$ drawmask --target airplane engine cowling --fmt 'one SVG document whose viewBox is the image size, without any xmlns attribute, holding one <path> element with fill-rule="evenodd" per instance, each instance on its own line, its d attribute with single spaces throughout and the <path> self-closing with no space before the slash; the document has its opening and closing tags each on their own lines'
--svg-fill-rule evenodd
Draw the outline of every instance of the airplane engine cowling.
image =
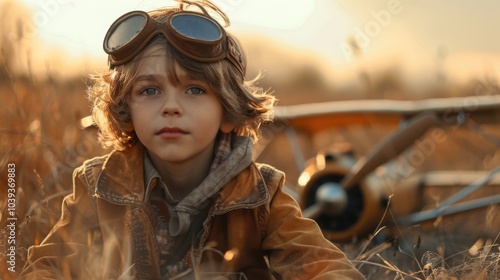
<svg viewBox="0 0 500 280">
<path fill-rule="evenodd" d="M 299 185 L 301 194 L 299 202 L 303 210 L 313 206 L 321 205 L 321 213 L 313 218 L 321 228 L 326 238 L 334 242 L 348 242 L 357 237 L 363 237 L 373 232 L 376 227 L 383 217 L 388 200 L 380 178 L 372 175 L 368 176 L 358 184 L 347 190 L 343 189 L 341 183 L 343 179 L 355 162 L 354 156 L 347 154 L 318 154 L 315 159 L 310 160 L 304 171 L 299 178 Z"/>
</svg>

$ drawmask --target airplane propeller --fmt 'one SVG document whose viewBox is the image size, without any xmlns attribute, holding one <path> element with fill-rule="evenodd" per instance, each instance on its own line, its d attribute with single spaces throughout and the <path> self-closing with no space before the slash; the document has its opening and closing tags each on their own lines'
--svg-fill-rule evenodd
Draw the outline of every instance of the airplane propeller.
<svg viewBox="0 0 500 280">
<path fill-rule="evenodd" d="M 347 190 L 351 188 L 379 166 L 394 158 L 405 150 L 416 140 L 420 137 L 432 127 L 438 124 L 439 121 L 437 117 L 434 113 L 426 113 L 414 116 L 404 128 L 397 131 L 380 142 L 366 155 L 359 160 L 342 181 L 342 187 Z"/>
<path fill-rule="evenodd" d="M 353 199 L 363 199 L 361 195 L 353 190 L 364 178 L 379 166 L 394 158 L 405 150 L 416 140 L 431 128 L 439 123 L 438 117 L 434 113 L 430 112 L 417 115 L 410 119 L 403 128 L 396 131 L 381 142 L 355 164 L 339 182 L 334 182 L 327 180 L 319 185 L 316 190 L 315 203 L 303 209 L 303 216 L 312 219 L 318 219 L 321 215 L 338 216 L 345 212 L 350 203 L 362 204 L 364 202 L 349 202 L 350 196 Z M 352 220 L 358 218 L 353 216 L 348 218 Z M 357 215 L 352 213 L 346 213 L 350 215 Z M 349 223 L 354 223 L 354 221 L 349 221 Z M 368 202 L 374 204 L 375 202 Z"/>
</svg>

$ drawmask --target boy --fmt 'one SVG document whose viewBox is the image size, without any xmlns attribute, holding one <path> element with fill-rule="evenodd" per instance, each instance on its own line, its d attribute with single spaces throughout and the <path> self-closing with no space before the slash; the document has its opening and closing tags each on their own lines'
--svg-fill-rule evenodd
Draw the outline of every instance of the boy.
<svg viewBox="0 0 500 280">
<path fill-rule="evenodd" d="M 136 11 L 123 15 L 110 28 L 104 40 L 104 49 L 109 55 L 110 71 L 97 78 L 88 92 L 93 105 L 93 115 L 100 132 L 100 139 L 104 146 L 115 148 L 110 154 L 87 161 L 74 172 L 73 193 L 64 199 L 61 219 L 41 244 L 30 248 L 27 264 L 22 274 L 24 278 L 105 279 L 209 279 L 223 276 L 232 279 L 364 279 L 342 252 L 325 239 L 314 221 L 303 218 L 296 202 L 283 191 L 284 174 L 269 166 L 252 162 L 253 143 L 257 140 L 259 124 L 271 120 L 275 98 L 244 79 L 246 62 L 237 42 L 209 14 L 207 10 L 215 11 L 228 23 L 227 17 L 209 1 L 195 2 L 182 1 L 179 8 L 165 9 L 147 13 Z"/>
</svg>

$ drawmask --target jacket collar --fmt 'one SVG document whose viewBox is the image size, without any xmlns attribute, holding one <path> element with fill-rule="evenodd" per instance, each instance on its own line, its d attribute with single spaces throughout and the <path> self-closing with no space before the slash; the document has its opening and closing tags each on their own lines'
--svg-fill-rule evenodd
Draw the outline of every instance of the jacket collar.
<svg viewBox="0 0 500 280">
<path fill-rule="evenodd" d="M 269 190 L 263 177 L 256 165 L 252 163 L 236 177 L 226 184 L 219 194 L 216 202 L 214 206 L 214 215 L 219 215 L 224 214 L 232 210 L 241 208 L 250 209 L 260 206 L 268 202 L 270 198 Z"/>
<path fill-rule="evenodd" d="M 143 145 L 137 144 L 126 151 L 121 151 L 113 150 L 108 156 L 103 165 L 101 173 L 97 181 L 96 194 L 101 198 L 117 204 L 140 204 L 144 199 L 144 194 L 145 190 L 144 186 L 143 161 Z"/>
<path fill-rule="evenodd" d="M 109 154 L 103 165 L 101 173 L 97 181 L 96 192 L 97 196 L 112 203 L 124 205 L 139 205 L 143 203 L 145 194 L 144 177 L 144 148 L 141 144 L 137 144 L 126 151 L 114 151 Z M 226 183 L 219 193 L 214 208 L 216 214 L 220 214 L 238 208 L 253 208 L 261 205 L 269 200 L 269 193 L 262 175 L 254 163 L 250 162 L 242 161 L 247 167 L 245 168 Z M 253 148 L 253 144 L 251 139 L 244 137 L 237 137 L 235 144 L 243 151 L 250 154 L 250 159 Z M 244 158 L 248 159 L 248 154 L 245 154 Z M 224 176 L 224 174 L 218 174 L 218 176 Z"/>
</svg>

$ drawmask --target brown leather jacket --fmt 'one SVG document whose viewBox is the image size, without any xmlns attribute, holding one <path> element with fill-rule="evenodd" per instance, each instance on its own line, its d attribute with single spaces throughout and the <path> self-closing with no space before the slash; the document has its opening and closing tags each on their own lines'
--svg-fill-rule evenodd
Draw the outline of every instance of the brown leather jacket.
<svg viewBox="0 0 500 280">
<path fill-rule="evenodd" d="M 231 279 L 364 279 L 340 250 L 324 238 L 317 224 L 313 221 L 302 217 L 300 209 L 294 199 L 283 191 L 284 174 L 269 166 L 252 162 L 245 170 L 228 182 L 218 194 L 203 225 L 203 232 L 190 257 L 191 269 L 180 273 L 174 279 L 210 279 L 223 275 Z M 74 172 L 73 193 L 67 196 L 63 202 L 61 219 L 42 243 L 29 249 L 27 263 L 21 275 L 22 279 L 161 279 L 158 261 L 158 255 L 154 228 L 158 221 L 150 205 L 144 203 L 143 148 L 138 145 L 128 151 L 122 152 L 115 151 L 108 155 L 88 160 Z"/>
</svg>

